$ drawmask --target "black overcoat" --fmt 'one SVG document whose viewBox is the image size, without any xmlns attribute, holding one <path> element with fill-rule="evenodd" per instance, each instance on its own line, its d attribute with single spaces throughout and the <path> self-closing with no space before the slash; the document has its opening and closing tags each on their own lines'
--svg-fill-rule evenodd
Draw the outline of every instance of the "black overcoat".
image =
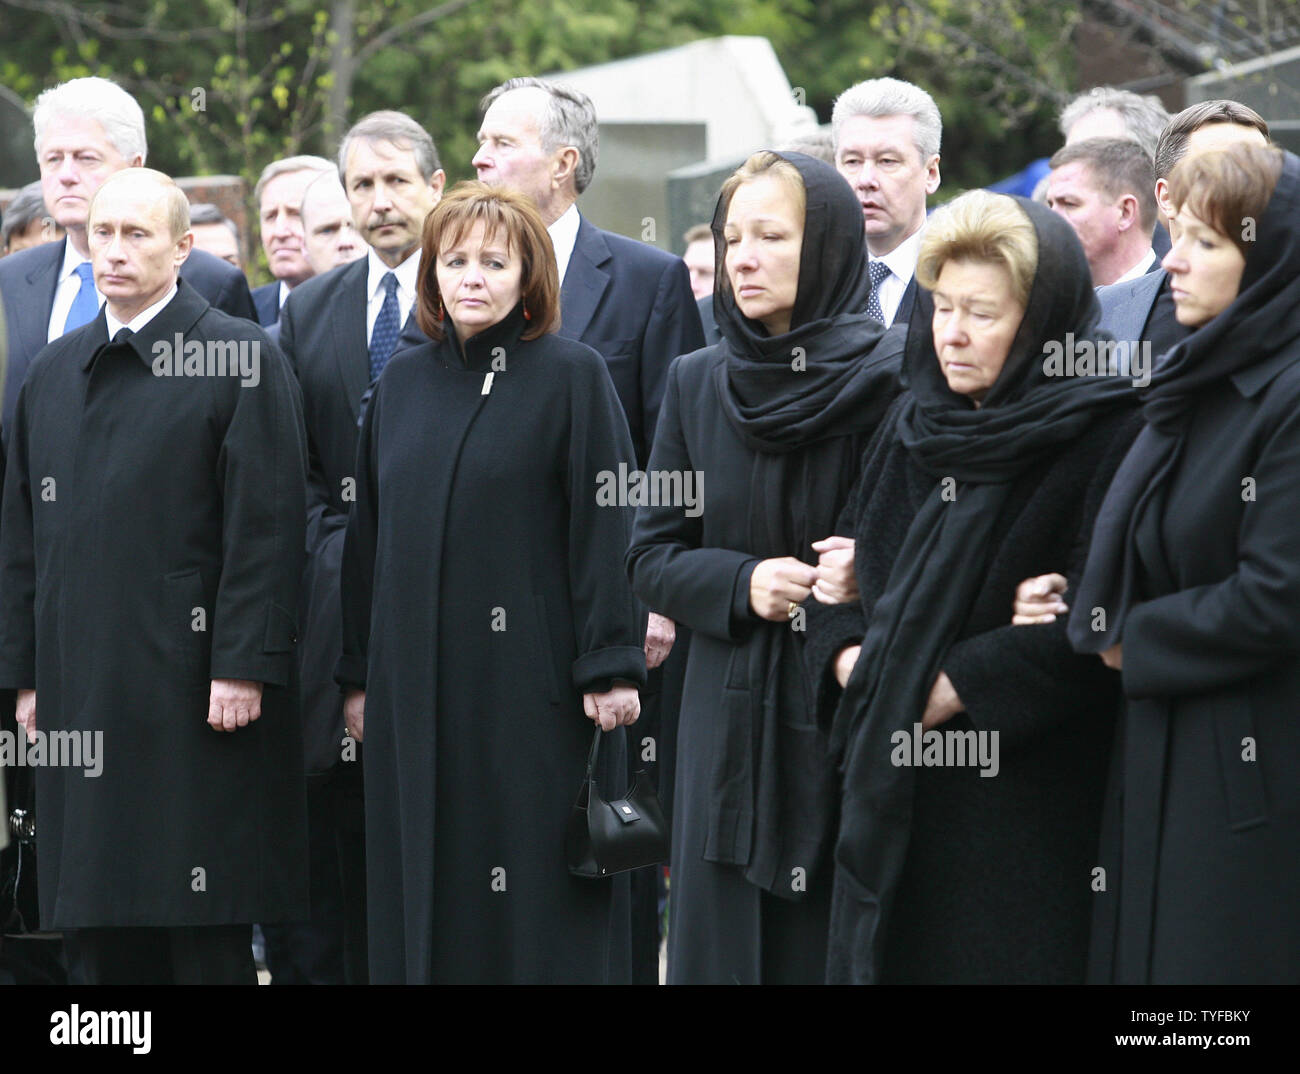
<svg viewBox="0 0 1300 1074">
<path fill-rule="evenodd" d="M 790 624 L 765 621 L 750 611 L 749 586 L 754 567 L 766 556 L 791 555 L 815 563 L 810 541 L 829 535 L 837 511 L 849 494 L 870 427 L 790 452 L 790 471 L 819 486 L 816 499 L 832 505 L 823 520 L 800 517 L 809 498 L 792 489 L 780 530 L 805 536 L 783 548 L 756 548 L 756 534 L 767 522 L 755 519 L 752 489 L 761 456 L 725 417 L 719 387 L 726 360 L 725 343 L 680 357 L 672 365 L 650 464 L 651 472 L 702 474 L 703 512 L 692 517 L 678 504 L 639 507 L 628 562 L 635 590 L 644 601 L 691 630 L 678 733 L 673 826 L 668 966 L 670 983 L 749 983 L 819 980 L 823 972 L 830 880 L 826 833 L 788 833 L 790 845 L 808 839 L 805 899 L 783 903 L 746 879 L 741 868 L 704 859 L 710 842 L 708 811 L 727 721 L 747 721 L 749 693 L 744 670 L 769 633 L 791 631 Z M 814 778 L 830 780 L 825 739 L 800 696 L 781 714 L 785 737 L 776 748 L 807 757 Z M 896 391 L 899 343 L 896 339 L 888 356 L 876 358 L 880 407 Z M 742 839 L 754 820 L 746 814 L 737 820 L 735 833 Z M 831 793 L 829 781 L 820 790 L 808 786 L 805 794 Z"/>
<path fill-rule="evenodd" d="M 1160 545 L 1154 556 L 1138 541 L 1145 599 L 1134 606 L 1123 629 L 1123 686 L 1127 701 L 1115 775 L 1107 802 L 1103 847 L 1108 891 L 1099 897 L 1090 976 L 1097 981 L 1124 983 L 1296 983 L 1300 976 L 1300 607 L 1300 341 L 1201 393 L 1183 435 L 1183 454 L 1138 536 Z"/>
<path fill-rule="evenodd" d="M 645 661 L 632 592 L 621 567 L 631 524 L 629 507 L 598 503 L 601 473 L 636 465 L 620 403 L 600 356 L 584 345 L 551 336 L 521 343 L 524 322 L 519 309 L 469 342 L 467 362 L 453 339 L 399 352 L 384 370 L 365 414 L 357 458 L 357 500 L 349 516 L 342 570 L 344 644 L 339 683 L 366 687 L 364 766 L 371 982 L 602 982 L 627 971 L 627 898 L 614 899 L 615 881 L 574 879 L 566 869 L 564 830 L 584 772 L 594 725 L 583 712 L 582 693 L 607 689 L 614 678 L 644 683 Z M 624 734 L 617 730 L 602 744 L 608 762 L 622 771 Z"/>
<path fill-rule="evenodd" d="M 91 779 L 78 768 L 36 768 L 41 922 L 44 928 L 205 925 L 307 917 L 304 789 L 294 675 L 295 611 L 304 547 L 305 459 L 297 388 L 286 363 L 259 326 L 217 311 L 183 280 L 170 304 L 124 345 L 109 344 L 103 310 L 93 322 L 47 346 L 33 363 L 18 401 L 10 438 L 0 537 L 0 686 L 36 689 L 38 730 L 102 732 L 102 773 Z M 188 344 L 221 341 L 258 345 L 258 377 L 155 375 L 156 343 L 174 347 L 177 332 Z M 264 682 L 261 719 L 232 733 L 216 732 L 205 723 L 213 677 Z"/>
<path fill-rule="evenodd" d="M 1074 655 L 1067 640 L 1064 616 L 1051 625 L 1011 626 L 1014 589 L 1025 578 L 1056 571 L 1074 583 L 1083 569 L 1089 533 L 1110 479 L 1141 424 L 1135 410 L 1121 410 L 1097 419 L 1082 439 L 1047 454 L 1016 479 L 993 531 L 988 570 L 955 641 L 941 663 L 966 708 L 941 728 L 998 732 L 998 775 L 982 777 L 978 766 L 917 768 L 911 841 L 884 951 L 884 983 L 1082 983 L 1084 976 L 1102 793 L 1119 695 L 1118 677 L 1096 658 Z M 860 604 L 825 606 L 809 600 L 806 655 L 820 719 L 828 722 L 841 692 L 834 676 L 834 656 L 846 645 L 859 643 L 914 517 L 937 483 L 903 446 L 896 429 L 901 399 L 883 423 L 835 532 L 854 539 Z"/>
</svg>

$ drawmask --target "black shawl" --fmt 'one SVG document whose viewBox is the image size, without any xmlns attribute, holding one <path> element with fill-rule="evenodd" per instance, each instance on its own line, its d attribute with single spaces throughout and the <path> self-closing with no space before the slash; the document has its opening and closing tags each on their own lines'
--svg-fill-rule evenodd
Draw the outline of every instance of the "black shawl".
<svg viewBox="0 0 1300 1074">
<path fill-rule="evenodd" d="M 864 313 L 870 291 L 860 205 L 835 169 L 803 154 L 780 154 L 800 171 L 807 195 L 797 293 L 789 331 L 776 337 L 739 312 L 724 273 L 726 209 L 720 198 L 713 222 L 717 271 L 714 306 L 725 361 L 718 363 L 717 388 L 725 417 L 754 454 L 751 474 L 748 552 L 764 558 L 794 555 L 812 562 L 811 542 L 830 534 L 855 474 L 862 446 L 899 390 L 897 374 L 903 338 Z M 786 722 L 812 722 L 796 634 L 787 623 L 762 622 L 736 656 L 751 701 L 745 718 L 728 720 L 713 769 L 705 858 L 717 863 L 741 866 L 748 881 L 789 900 L 802 896 L 791 884 L 793 868 L 811 873 L 828 843 L 834 816 L 834 774 L 824 757 L 824 740 L 800 749 L 783 729 Z"/>
<path fill-rule="evenodd" d="M 1140 598 L 1136 546 L 1138 526 L 1146 519 L 1158 517 L 1163 492 L 1182 454 L 1187 424 L 1198 399 L 1207 391 L 1225 388 L 1228 377 L 1271 359 L 1300 336 L 1300 172 L 1300 158 L 1286 152 L 1281 177 L 1256 230 L 1256 242 L 1250 247 L 1237 297 L 1228 307 L 1170 350 L 1141 394 L 1146 424 L 1115 476 L 1099 513 L 1085 570 L 1073 603 L 1068 635 L 1076 652 L 1101 652 L 1121 640 L 1125 619 Z"/>
<path fill-rule="evenodd" d="M 1037 232 L 1038 264 L 1025 313 L 1002 370 L 980 409 L 947 388 L 933 343 L 928 296 L 913 309 L 904 364 L 904 381 L 911 394 L 900 410 L 898 428 L 902 445 L 936 483 L 911 525 L 868 624 L 860 656 L 838 706 L 832 729 L 832 753 L 841 763 L 844 781 L 827 972 L 831 982 L 878 983 L 893 897 L 901 877 L 910 838 L 914 786 L 912 769 L 891 764 L 894 733 L 920 722 L 932 685 L 985 577 L 994 525 L 1016 478 L 1048 452 L 1079 438 L 1112 407 L 1132 403 L 1131 383 L 1118 377 L 1051 377 L 1044 370 L 1045 347 L 1051 341 L 1103 339 L 1097 327 L 1100 312 L 1083 251 L 1070 225 L 1042 205 L 1016 198 Z"/>
</svg>

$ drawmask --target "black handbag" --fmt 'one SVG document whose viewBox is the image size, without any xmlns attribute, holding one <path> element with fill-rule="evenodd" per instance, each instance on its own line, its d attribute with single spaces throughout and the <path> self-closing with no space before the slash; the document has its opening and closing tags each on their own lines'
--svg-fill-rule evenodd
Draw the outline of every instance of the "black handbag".
<svg viewBox="0 0 1300 1074">
<path fill-rule="evenodd" d="M 625 797 L 612 801 L 603 800 L 595 776 L 599 745 L 604 732 L 597 726 L 589 754 L 585 778 L 571 812 L 566 835 L 566 853 L 569 871 L 578 877 L 597 878 L 666 861 L 669 855 L 669 835 L 652 780 L 645 770 L 638 771 Z"/>
<path fill-rule="evenodd" d="M 6 788 L 11 796 L 7 813 L 0 821 L 6 825 L 10 839 L 9 846 L 0 852 L 0 932 L 7 935 L 22 935 L 38 931 L 40 927 L 36 891 L 35 788 L 30 768 L 14 768 L 10 787 Z"/>
</svg>

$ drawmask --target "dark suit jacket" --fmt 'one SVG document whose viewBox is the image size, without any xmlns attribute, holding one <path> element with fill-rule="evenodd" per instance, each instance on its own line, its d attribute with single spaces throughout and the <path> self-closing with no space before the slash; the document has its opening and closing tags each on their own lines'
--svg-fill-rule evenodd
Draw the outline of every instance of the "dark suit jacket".
<svg viewBox="0 0 1300 1074">
<path fill-rule="evenodd" d="M 562 318 L 559 335 L 587 344 L 603 356 L 626 415 L 639 463 L 646 463 L 666 382 L 667 367 L 676 356 L 694 351 L 706 345 L 685 262 L 679 258 L 641 242 L 602 230 L 582 218 L 561 291 Z"/>
<path fill-rule="evenodd" d="M 47 343 L 48 326 L 67 238 L 59 242 L 48 243 L 0 259 L 0 293 L 5 305 L 8 345 L 8 366 L 5 381 L 3 407 L 3 426 L 7 429 L 11 421 L 18 394 L 32 359 Z M 253 303 L 245 277 L 236 267 L 206 252 L 196 249 L 191 251 L 180 275 L 213 307 L 237 317 L 256 321 Z"/>
<path fill-rule="evenodd" d="M 258 323 L 265 327 L 269 327 L 278 321 L 280 314 L 280 308 L 278 300 L 279 288 L 279 280 L 257 287 L 251 293 Z"/>
<path fill-rule="evenodd" d="M 338 586 L 340 561 L 357 450 L 359 408 L 370 379 L 366 316 L 368 258 L 362 258 L 311 278 L 292 290 L 278 321 L 278 344 L 295 372 L 301 385 L 308 446 L 307 563 L 300 614 L 300 677 L 307 771 L 319 772 L 338 762 L 342 725 L 341 697 L 333 676 L 341 648 L 341 610 Z M 407 335 L 418 333 L 413 310 L 406 326 Z"/>
<path fill-rule="evenodd" d="M 701 320 L 706 346 L 711 346 L 721 341 L 721 334 L 717 326 L 713 311 L 713 297 L 710 293 L 697 300 L 697 307 Z"/>
</svg>

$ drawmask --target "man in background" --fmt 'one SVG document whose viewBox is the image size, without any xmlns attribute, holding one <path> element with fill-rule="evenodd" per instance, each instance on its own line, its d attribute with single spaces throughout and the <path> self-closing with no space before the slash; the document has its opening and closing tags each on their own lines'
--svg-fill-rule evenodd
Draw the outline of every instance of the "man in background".
<svg viewBox="0 0 1300 1074">
<path fill-rule="evenodd" d="M 315 156 L 295 156 L 274 161 L 264 168 L 253 193 L 259 207 L 259 224 L 262 247 L 275 282 L 258 287 L 252 292 L 259 322 L 264 326 L 275 324 L 291 290 L 313 274 L 306 259 L 301 214 L 303 195 L 307 187 L 317 175 L 334 172 L 334 165 L 324 158 Z"/>
<path fill-rule="evenodd" d="M 65 233 L 50 215 L 45 205 L 41 184 L 39 180 L 24 186 L 4 210 L 3 222 L 0 226 L 0 256 L 14 253 L 42 244 L 61 240 Z"/>
</svg>

